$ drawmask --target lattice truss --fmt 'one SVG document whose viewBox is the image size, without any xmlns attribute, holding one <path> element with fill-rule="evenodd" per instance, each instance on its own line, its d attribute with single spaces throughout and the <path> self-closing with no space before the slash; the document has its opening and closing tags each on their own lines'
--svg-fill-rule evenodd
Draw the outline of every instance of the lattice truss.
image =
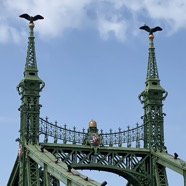
<svg viewBox="0 0 186 186">
<path fill-rule="evenodd" d="M 42 146 L 56 156 L 56 159 L 65 163 L 70 167 L 77 169 L 99 170 L 104 171 L 112 172 L 121 176 L 134 183 L 143 185 L 144 184 L 149 185 L 150 181 L 150 154 L 148 150 L 142 150 L 137 152 L 133 149 L 123 147 L 118 149 L 117 147 L 109 147 L 109 152 L 107 147 L 101 147 L 98 149 L 96 155 L 94 150 L 87 146 L 75 145 L 71 145 L 71 147 L 67 145 L 59 144 L 42 144 Z"/>
</svg>

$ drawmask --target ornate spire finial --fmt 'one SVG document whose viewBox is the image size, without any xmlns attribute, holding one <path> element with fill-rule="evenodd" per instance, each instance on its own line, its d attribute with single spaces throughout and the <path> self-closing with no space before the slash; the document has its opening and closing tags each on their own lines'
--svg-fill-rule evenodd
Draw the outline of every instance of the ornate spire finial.
<svg viewBox="0 0 186 186">
<path fill-rule="evenodd" d="M 34 26 L 35 28 L 34 21 L 41 19 L 44 19 L 44 17 L 40 15 L 32 16 L 29 15 L 25 13 L 19 16 L 19 17 L 27 19 L 29 22 L 30 20 L 29 25 L 30 30 L 33 30 Z"/>
<path fill-rule="evenodd" d="M 27 76 L 33 74 L 31 75 L 36 75 L 37 77 L 37 71 L 38 73 L 37 67 L 35 51 L 34 34 L 33 30 L 35 25 L 34 26 L 34 21 L 38 20 L 39 19 L 44 19 L 41 15 L 31 16 L 27 14 L 23 14 L 19 16 L 19 17 L 27 19 L 29 22 L 30 34 L 28 40 L 29 38 L 28 45 L 27 55 L 25 67 L 24 76 Z"/>
<path fill-rule="evenodd" d="M 33 17 L 28 15 L 29 14 L 23 14 L 18 17 L 24 18 L 30 21 L 29 23 L 30 33 L 29 37 L 28 38 L 28 45 L 26 61 L 24 73 L 24 77 L 23 79 L 18 86 L 17 89 L 20 95 L 21 94 L 22 94 L 21 88 L 24 89 L 23 87 L 24 85 L 24 80 L 31 80 L 38 81 L 40 85 L 41 84 L 40 92 L 44 86 L 44 82 L 38 77 L 38 72 L 36 58 L 35 49 L 34 34 L 33 30 L 35 25 L 34 26 L 34 21 L 38 20 L 39 19 L 44 19 L 41 15 L 37 15 Z"/>
<path fill-rule="evenodd" d="M 154 44 L 153 41 L 154 37 L 153 33 L 157 31 L 161 31 L 163 29 L 159 27 L 160 26 L 154 28 L 150 28 L 146 25 L 143 26 L 139 28 L 142 29 L 148 32 L 149 32 L 149 41 L 150 39 L 149 47 L 148 64 L 146 82 L 145 90 L 139 95 L 139 99 L 142 104 L 144 104 L 144 114 L 143 118 L 144 126 L 144 147 L 147 148 L 153 149 L 155 151 L 157 150 L 162 151 L 164 146 L 164 135 L 163 122 L 164 116 L 163 109 L 163 105 L 162 101 L 166 98 L 168 93 L 162 88 L 160 84 L 160 80 L 158 75 L 158 71 L 156 61 Z"/>
<path fill-rule="evenodd" d="M 32 17 L 27 14 L 23 14 L 19 17 L 25 18 L 31 22 L 29 22 L 30 34 L 28 38 L 28 45 L 26 61 L 24 72 L 24 76 L 17 87 L 18 92 L 21 96 L 22 103 L 19 109 L 21 113 L 21 121 L 20 138 L 24 146 L 24 143 L 38 144 L 39 140 L 39 120 L 40 108 L 41 106 L 39 102 L 40 93 L 46 84 L 39 78 L 38 73 L 36 58 L 35 51 L 34 33 L 33 30 L 34 26 L 34 22 L 32 22 L 38 19 L 43 19 L 43 17 L 39 15 Z"/>
<path fill-rule="evenodd" d="M 149 32 L 149 41 L 150 39 L 149 48 L 148 64 L 147 75 L 146 79 L 147 81 L 150 80 L 159 80 L 158 70 L 157 67 L 155 53 L 154 42 L 153 44 L 154 35 L 153 33 L 157 31 L 162 31 L 163 29 L 161 27 L 157 26 L 153 28 L 148 27 L 150 26 L 145 25 L 144 26 L 140 26 L 142 27 L 138 28 L 146 31 Z"/>
</svg>

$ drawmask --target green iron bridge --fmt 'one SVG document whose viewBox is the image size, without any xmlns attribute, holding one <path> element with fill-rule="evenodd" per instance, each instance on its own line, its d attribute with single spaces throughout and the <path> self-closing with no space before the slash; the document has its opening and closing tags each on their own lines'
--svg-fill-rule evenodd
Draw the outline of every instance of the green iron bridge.
<svg viewBox="0 0 186 186">
<path fill-rule="evenodd" d="M 153 29 L 149 29 L 149 48 L 147 74 L 144 91 L 139 95 L 139 99 L 144 108 L 143 124 L 138 124 L 133 128 L 128 127 L 126 130 L 119 129 L 115 132 L 111 130 L 107 132 L 99 131 L 96 122 L 92 120 L 89 122 L 87 130 L 77 131 L 75 127 L 69 130 L 65 124 L 62 128 L 57 122 L 49 122 L 47 117 L 45 120 L 40 117 L 40 93 L 46 84 L 39 78 L 36 60 L 34 37 L 34 20 L 33 16 L 29 23 L 30 33 L 28 40 L 28 46 L 27 55 L 23 79 L 18 83 L 17 90 L 21 97 L 21 104 L 19 108 L 20 114 L 20 135 L 17 140 L 19 143 L 19 152 L 9 178 L 7 186 L 58 186 L 62 183 L 68 186 L 103 186 L 107 184 L 105 179 L 101 184 L 77 171 L 80 170 L 96 170 L 110 172 L 116 174 L 125 178 L 128 182 L 126 186 L 168 186 L 168 181 L 166 171 L 166 167 L 182 175 L 184 180 L 184 186 L 186 186 L 186 161 L 177 158 L 176 153 L 174 156 L 167 153 L 167 149 L 164 143 L 164 121 L 163 102 L 166 98 L 168 94 L 161 86 L 157 67 L 155 54 Z"/>
</svg>

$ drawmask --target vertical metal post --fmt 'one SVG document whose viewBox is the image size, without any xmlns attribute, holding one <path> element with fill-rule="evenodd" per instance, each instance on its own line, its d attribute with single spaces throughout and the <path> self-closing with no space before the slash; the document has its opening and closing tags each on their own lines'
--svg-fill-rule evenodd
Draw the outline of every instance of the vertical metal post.
<svg viewBox="0 0 186 186">
<path fill-rule="evenodd" d="M 186 171 L 183 171 L 184 184 L 184 186 L 186 186 Z"/>
<path fill-rule="evenodd" d="M 72 184 L 71 180 L 67 179 L 67 186 L 72 186 Z"/>
</svg>

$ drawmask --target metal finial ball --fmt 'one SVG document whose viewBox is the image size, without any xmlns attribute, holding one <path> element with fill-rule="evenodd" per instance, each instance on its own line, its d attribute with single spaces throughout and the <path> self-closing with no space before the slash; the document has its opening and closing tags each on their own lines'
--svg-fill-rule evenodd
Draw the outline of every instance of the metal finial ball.
<svg viewBox="0 0 186 186">
<path fill-rule="evenodd" d="M 35 25 L 34 23 L 29 23 L 29 28 L 32 29 L 36 26 Z"/>
<path fill-rule="evenodd" d="M 93 128 L 91 127 L 97 127 L 97 125 L 96 121 L 92 120 L 89 122 L 89 127 Z"/>
<path fill-rule="evenodd" d="M 154 35 L 153 34 L 149 34 L 149 39 L 154 39 Z"/>
</svg>

